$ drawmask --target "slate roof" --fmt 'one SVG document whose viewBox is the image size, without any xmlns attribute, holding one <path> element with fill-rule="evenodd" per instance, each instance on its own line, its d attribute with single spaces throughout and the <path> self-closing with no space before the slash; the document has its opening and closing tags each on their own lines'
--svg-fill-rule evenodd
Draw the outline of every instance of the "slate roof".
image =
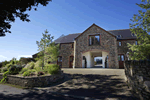
<svg viewBox="0 0 150 100">
<path fill-rule="evenodd" d="M 132 36 L 131 33 L 130 29 L 122 29 L 118 30 L 107 30 L 107 31 L 116 35 L 117 37 L 117 35 L 121 35 L 121 37 L 117 38 L 117 40 L 130 39 L 136 39 L 136 36 Z"/>
<path fill-rule="evenodd" d="M 121 35 L 121 38 L 117 38 L 117 40 L 130 39 L 136 39 L 136 37 L 131 35 L 131 33 L 130 29 L 121 29 L 119 30 L 107 30 L 108 32 L 116 36 L 119 35 Z M 81 33 L 73 33 L 75 34 L 70 34 L 66 36 L 59 38 L 55 40 L 55 43 L 69 43 L 74 42 L 74 38 L 78 37 Z"/>
<path fill-rule="evenodd" d="M 67 43 L 74 42 L 74 38 L 75 38 L 81 34 L 82 33 L 73 33 L 75 34 L 70 34 L 66 36 L 59 38 L 54 41 L 56 43 Z"/>
</svg>

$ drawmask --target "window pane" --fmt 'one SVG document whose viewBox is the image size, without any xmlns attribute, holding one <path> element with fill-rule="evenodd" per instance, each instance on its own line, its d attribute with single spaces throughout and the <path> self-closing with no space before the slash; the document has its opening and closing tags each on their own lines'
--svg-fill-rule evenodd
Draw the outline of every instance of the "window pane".
<svg viewBox="0 0 150 100">
<path fill-rule="evenodd" d="M 121 55 L 121 58 L 123 62 L 124 60 L 124 55 Z"/>
<path fill-rule="evenodd" d="M 119 46 L 121 46 L 121 42 L 119 42 Z"/>
<path fill-rule="evenodd" d="M 118 55 L 118 61 L 120 61 L 120 55 Z"/>
<path fill-rule="evenodd" d="M 100 44 L 100 36 L 95 36 L 95 42 L 96 44 Z"/>
<path fill-rule="evenodd" d="M 90 36 L 90 45 L 93 45 L 94 43 L 94 36 Z"/>
</svg>

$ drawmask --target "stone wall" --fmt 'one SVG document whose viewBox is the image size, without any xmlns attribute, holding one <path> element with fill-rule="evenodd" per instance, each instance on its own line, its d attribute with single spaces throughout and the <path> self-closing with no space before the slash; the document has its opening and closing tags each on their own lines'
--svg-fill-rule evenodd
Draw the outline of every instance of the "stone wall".
<svg viewBox="0 0 150 100">
<path fill-rule="evenodd" d="M 64 75 L 62 70 L 59 74 L 55 75 L 44 76 L 30 77 L 31 76 L 27 77 L 12 75 L 8 75 L 7 79 L 7 83 L 8 83 L 21 86 L 24 87 L 31 87 L 42 86 L 46 86 L 58 81 L 64 78 Z M 4 74 L 0 73 L 0 79 L 4 78 L 3 77 L 2 75 Z"/>
<path fill-rule="evenodd" d="M 124 66 L 125 64 L 125 69 L 126 81 L 129 87 L 132 91 L 134 95 L 138 97 L 142 100 L 150 100 L 150 60 L 143 60 L 137 61 L 133 60 L 135 61 L 128 60 L 130 61 L 125 61 Z"/>
<path fill-rule="evenodd" d="M 69 60 L 70 56 L 74 56 L 74 48 L 72 48 L 72 43 L 66 43 L 59 45 L 61 46 L 59 51 L 60 51 L 59 57 L 60 56 L 62 56 L 62 68 L 67 68 L 65 67 L 69 68 Z"/>
<path fill-rule="evenodd" d="M 76 39 L 76 46 L 75 55 L 76 53 L 75 58 L 75 65 L 76 69 L 78 67 L 82 67 L 82 53 L 84 52 L 96 50 L 108 52 L 108 62 L 109 68 L 119 68 L 118 61 L 117 45 L 117 39 L 113 36 L 111 35 L 107 32 L 95 25 L 94 25 L 90 27 L 81 35 L 81 36 Z M 95 45 L 89 46 L 89 35 L 94 35 L 96 34 L 100 34 L 100 45 Z"/>
<path fill-rule="evenodd" d="M 117 40 L 117 46 L 118 54 L 124 54 L 126 60 L 127 58 L 126 53 L 129 52 L 131 52 L 131 50 L 129 50 L 128 46 L 127 48 L 127 43 L 134 44 L 135 44 L 135 41 L 137 40 Z M 121 46 L 119 46 L 119 42 L 121 42 Z"/>
</svg>

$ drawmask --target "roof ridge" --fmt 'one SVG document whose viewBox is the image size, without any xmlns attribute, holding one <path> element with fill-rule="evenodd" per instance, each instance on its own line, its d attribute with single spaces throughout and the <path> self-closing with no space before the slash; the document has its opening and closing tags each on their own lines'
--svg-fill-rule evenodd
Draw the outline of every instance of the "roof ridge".
<svg viewBox="0 0 150 100">
<path fill-rule="evenodd" d="M 118 29 L 116 30 L 106 30 L 109 31 L 115 31 L 126 30 L 130 30 L 128 29 Z"/>
<path fill-rule="evenodd" d="M 80 33 L 71 33 L 73 34 L 69 34 L 67 35 L 78 34 L 82 34 Z"/>
</svg>

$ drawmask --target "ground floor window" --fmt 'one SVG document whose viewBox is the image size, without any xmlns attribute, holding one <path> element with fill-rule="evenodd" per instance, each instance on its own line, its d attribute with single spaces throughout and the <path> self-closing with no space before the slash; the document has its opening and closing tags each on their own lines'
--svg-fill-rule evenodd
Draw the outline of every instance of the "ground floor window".
<svg viewBox="0 0 150 100">
<path fill-rule="evenodd" d="M 58 66 L 62 67 L 62 56 L 58 56 L 57 65 L 60 65 Z"/>
</svg>

